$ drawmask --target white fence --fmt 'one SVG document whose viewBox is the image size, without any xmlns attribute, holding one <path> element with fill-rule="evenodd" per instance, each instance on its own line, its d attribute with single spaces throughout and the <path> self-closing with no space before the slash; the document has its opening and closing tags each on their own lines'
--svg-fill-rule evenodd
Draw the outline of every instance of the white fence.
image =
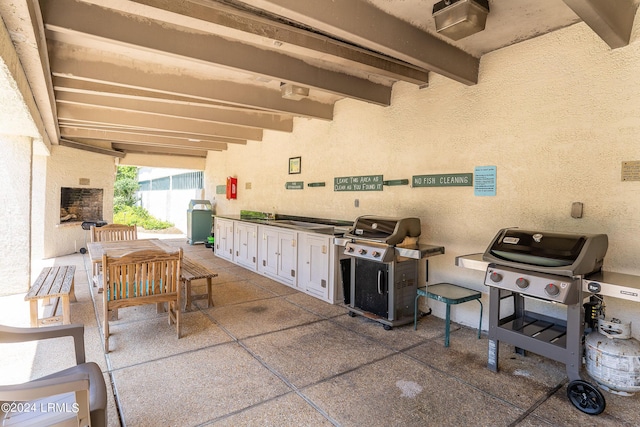
<svg viewBox="0 0 640 427">
<path fill-rule="evenodd" d="M 137 194 L 141 206 L 146 209 L 155 217 L 162 220 L 174 223 L 176 228 L 187 235 L 187 211 L 191 200 L 196 199 L 200 200 L 204 198 L 204 190 L 203 185 L 202 172 L 190 172 L 176 175 L 140 181 L 140 189 Z"/>
</svg>

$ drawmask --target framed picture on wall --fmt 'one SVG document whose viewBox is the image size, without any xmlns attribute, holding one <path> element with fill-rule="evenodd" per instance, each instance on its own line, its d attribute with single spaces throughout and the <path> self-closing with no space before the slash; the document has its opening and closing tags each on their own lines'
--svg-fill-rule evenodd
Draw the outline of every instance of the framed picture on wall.
<svg viewBox="0 0 640 427">
<path fill-rule="evenodd" d="M 294 158 L 289 158 L 289 168 L 288 173 L 291 174 L 300 174 L 301 172 L 301 157 L 292 157 Z"/>
</svg>

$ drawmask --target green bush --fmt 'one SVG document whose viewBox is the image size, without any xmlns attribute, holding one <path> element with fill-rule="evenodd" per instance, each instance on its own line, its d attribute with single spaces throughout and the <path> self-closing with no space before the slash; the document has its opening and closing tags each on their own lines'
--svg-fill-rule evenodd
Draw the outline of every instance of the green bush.
<svg viewBox="0 0 640 427">
<path fill-rule="evenodd" d="M 138 172 L 138 168 L 134 166 L 118 166 L 115 184 L 114 185 L 114 223 L 140 226 L 147 230 L 154 230 L 165 229 L 174 226 L 174 224 L 160 220 L 154 217 L 145 209 L 139 206 L 134 205 L 139 201 L 135 198 L 139 187 L 137 180 Z"/>
<path fill-rule="evenodd" d="M 165 229 L 174 226 L 174 224 L 164 221 L 162 221 L 154 217 L 145 209 L 139 206 L 116 205 L 114 208 L 114 215 L 113 222 L 121 224 L 142 226 L 146 230 L 154 230 Z"/>
</svg>

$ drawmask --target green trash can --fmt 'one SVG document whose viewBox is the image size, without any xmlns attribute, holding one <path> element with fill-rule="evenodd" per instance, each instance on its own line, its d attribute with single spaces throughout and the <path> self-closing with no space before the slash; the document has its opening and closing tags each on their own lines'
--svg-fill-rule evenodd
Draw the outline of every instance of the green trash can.
<svg viewBox="0 0 640 427">
<path fill-rule="evenodd" d="M 213 221 L 212 216 L 213 212 L 211 203 L 207 200 L 191 200 L 187 212 L 187 243 L 192 245 L 196 243 L 206 243 L 211 235 Z"/>
</svg>

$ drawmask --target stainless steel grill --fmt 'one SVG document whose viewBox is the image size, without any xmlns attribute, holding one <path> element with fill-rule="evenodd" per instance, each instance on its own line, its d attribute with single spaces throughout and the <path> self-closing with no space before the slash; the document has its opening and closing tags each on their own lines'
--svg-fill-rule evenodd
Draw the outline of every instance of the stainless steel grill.
<svg viewBox="0 0 640 427">
<path fill-rule="evenodd" d="M 601 413 L 605 406 L 604 398 L 597 388 L 580 379 L 579 371 L 582 360 L 582 342 L 585 320 L 582 289 L 584 276 L 600 270 L 608 247 L 607 235 L 601 234 L 569 234 L 511 229 L 502 229 L 495 237 L 483 255 L 483 260 L 489 262 L 485 276 L 485 283 L 490 289 L 488 367 L 494 371 L 498 370 L 499 342 L 503 341 L 514 345 L 519 353 L 530 351 L 565 364 L 570 383 L 568 387 L 568 397 L 574 405 L 583 412 L 595 415 Z M 567 318 L 555 318 L 525 309 L 525 299 L 532 299 L 564 307 Z M 500 307 L 509 297 L 513 297 L 511 314 L 503 315 L 510 307 Z"/>
<path fill-rule="evenodd" d="M 355 221 L 353 226 L 338 243 L 345 245 L 344 256 L 351 258 L 349 312 L 351 316 L 361 315 L 380 322 L 388 330 L 395 326 L 413 322 L 414 310 L 414 300 L 416 295 L 418 276 L 418 261 L 427 257 L 444 253 L 444 247 L 417 244 L 421 231 L 421 226 L 419 218 L 393 218 L 370 216 L 361 216 Z"/>
</svg>

